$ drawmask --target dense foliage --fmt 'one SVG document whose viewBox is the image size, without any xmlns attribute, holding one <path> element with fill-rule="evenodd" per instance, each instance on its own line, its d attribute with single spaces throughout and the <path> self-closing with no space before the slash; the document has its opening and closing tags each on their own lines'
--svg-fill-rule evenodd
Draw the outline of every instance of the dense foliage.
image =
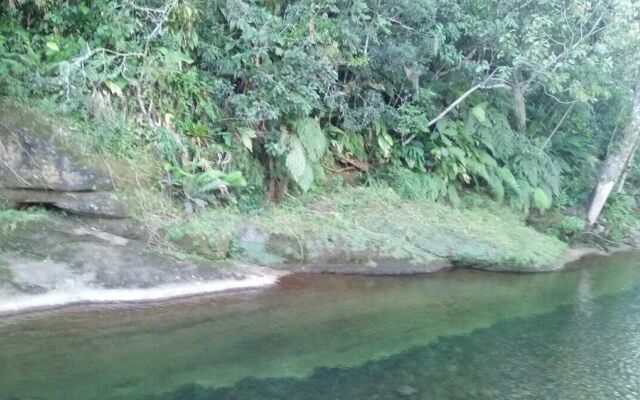
<svg viewBox="0 0 640 400">
<path fill-rule="evenodd" d="M 165 166 L 162 180 L 200 208 L 222 198 L 280 200 L 287 189 L 306 191 L 335 175 L 364 177 L 367 182 L 386 182 L 408 197 L 444 198 L 455 204 L 464 190 L 481 190 L 522 210 L 579 206 L 593 187 L 599 166 L 630 119 L 630 93 L 638 72 L 639 5 L 631 0 L 455 0 L 107 0 L 103 1 L 5 0 L 0 11 L 0 93 L 21 99 L 48 98 L 60 108 L 91 123 L 99 144 L 113 154 L 129 158 L 134 150 L 154 145 Z M 639 182 L 637 168 L 628 174 L 626 196 L 614 204 L 631 211 Z"/>
</svg>

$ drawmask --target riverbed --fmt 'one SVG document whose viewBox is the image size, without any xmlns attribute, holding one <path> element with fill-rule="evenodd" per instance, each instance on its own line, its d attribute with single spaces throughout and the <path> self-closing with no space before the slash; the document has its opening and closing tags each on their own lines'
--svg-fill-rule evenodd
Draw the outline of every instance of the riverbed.
<svg viewBox="0 0 640 400">
<path fill-rule="evenodd" d="M 637 253 L 622 253 L 607 257 L 592 257 L 581 261 L 575 270 L 542 274 L 502 274 L 461 269 L 427 276 L 381 277 L 318 275 L 293 275 L 282 278 L 276 286 L 257 290 L 146 304 L 87 305 L 0 318 L 0 400 L 48 399 L 53 400 L 143 399 L 147 400 L 236 399 L 565 399 L 640 399 L 640 258 Z"/>
</svg>

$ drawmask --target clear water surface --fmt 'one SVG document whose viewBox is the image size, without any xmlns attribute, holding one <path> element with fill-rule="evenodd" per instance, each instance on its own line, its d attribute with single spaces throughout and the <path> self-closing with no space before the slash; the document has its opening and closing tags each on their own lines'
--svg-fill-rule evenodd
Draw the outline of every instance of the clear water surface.
<svg viewBox="0 0 640 400">
<path fill-rule="evenodd" d="M 253 292 L 144 305 L 85 306 L 0 319 L 0 400 L 98 400 L 125 399 L 161 400 L 430 399 L 526 399 L 591 400 L 640 399 L 640 257 L 636 254 L 621 254 L 608 258 L 596 258 L 583 262 L 583 269 L 551 274 L 525 275 L 459 271 L 423 277 L 373 278 L 349 276 L 297 276 L 285 278 L 277 287 Z"/>
</svg>

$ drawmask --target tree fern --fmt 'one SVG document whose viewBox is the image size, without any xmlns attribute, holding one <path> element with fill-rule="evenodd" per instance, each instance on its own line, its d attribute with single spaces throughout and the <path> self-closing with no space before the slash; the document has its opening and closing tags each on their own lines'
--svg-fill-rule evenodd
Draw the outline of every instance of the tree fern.
<svg viewBox="0 0 640 400">
<path fill-rule="evenodd" d="M 552 201 L 547 194 L 543 189 L 538 187 L 534 189 L 532 196 L 534 206 L 542 211 L 549 209 L 551 206 Z"/>
<path fill-rule="evenodd" d="M 458 192 L 458 186 L 454 184 L 450 184 L 447 189 L 447 197 L 453 206 L 459 206 L 461 202 L 461 199 Z"/>
<path fill-rule="evenodd" d="M 305 150 L 308 157 L 311 161 L 316 161 L 325 153 L 327 146 L 327 141 L 325 135 L 316 119 L 310 118 L 305 118 L 299 120 L 294 123 L 295 130 L 298 137 Z"/>
<path fill-rule="evenodd" d="M 327 140 L 317 120 L 310 118 L 304 118 L 294 122 L 293 125 L 296 135 L 287 135 L 288 146 L 288 151 L 285 158 L 285 164 L 289 175 L 298 185 L 304 191 L 308 191 L 316 178 L 321 175 L 317 172 L 320 168 L 317 168 L 318 161 L 326 151 L 327 145 Z"/>
<path fill-rule="evenodd" d="M 521 210 L 526 211 L 530 208 L 531 202 L 531 196 L 532 188 L 526 180 L 518 180 L 518 190 L 514 192 L 512 196 L 509 197 L 509 203 L 511 207 L 517 209 Z"/>
<path fill-rule="evenodd" d="M 298 183 L 303 179 L 307 165 L 307 158 L 305 154 L 305 150 L 302 144 L 298 138 L 294 136 L 289 138 L 290 149 L 286 157 L 285 162 L 288 172 L 292 179 Z"/>
<path fill-rule="evenodd" d="M 313 166 L 308 162 L 305 165 L 303 172 L 299 178 L 296 182 L 304 192 L 308 191 L 311 187 L 315 179 Z"/>
<path fill-rule="evenodd" d="M 496 200 L 501 201 L 504 199 L 505 192 L 505 188 L 503 184 L 503 181 L 500 176 L 492 175 L 488 175 L 486 179 L 487 183 L 488 183 L 491 194 Z"/>
<path fill-rule="evenodd" d="M 485 179 L 485 180 L 489 179 L 489 174 L 486 165 L 479 161 L 472 158 L 467 160 L 466 165 L 467 169 L 471 174 L 476 175 Z"/>
</svg>

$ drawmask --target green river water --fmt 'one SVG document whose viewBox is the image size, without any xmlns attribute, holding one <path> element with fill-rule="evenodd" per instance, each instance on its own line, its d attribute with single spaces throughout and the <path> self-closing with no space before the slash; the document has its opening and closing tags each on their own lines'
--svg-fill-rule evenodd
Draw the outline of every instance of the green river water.
<svg viewBox="0 0 640 400">
<path fill-rule="evenodd" d="M 277 286 L 257 291 L 143 305 L 86 306 L 0 318 L 0 400 L 56 400 L 141 399 L 145 400 L 360 399 L 556 399 L 561 400 L 640 399 L 640 256 L 630 253 L 583 261 L 580 270 L 534 275 L 500 274 L 462 270 L 420 277 L 289 276 Z"/>
</svg>

